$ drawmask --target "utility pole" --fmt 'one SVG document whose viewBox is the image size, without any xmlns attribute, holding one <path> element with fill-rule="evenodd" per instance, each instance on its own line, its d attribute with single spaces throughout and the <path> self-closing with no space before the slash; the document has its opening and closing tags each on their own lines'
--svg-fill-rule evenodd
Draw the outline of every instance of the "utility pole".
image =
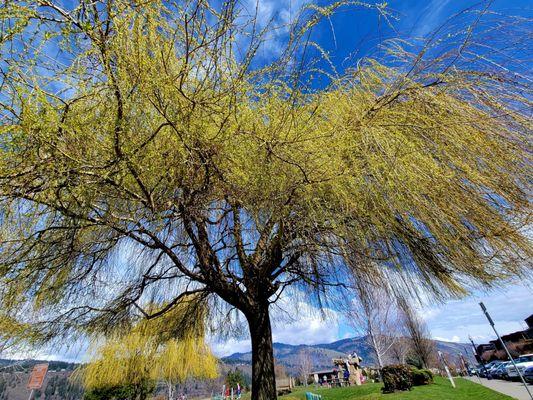
<svg viewBox="0 0 533 400">
<path fill-rule="evenodd" d="M 477 349 L 475 344 L 471 336 L 469 334 L 469 339 L 472 345 L 473 352 L 476 360 L 477 362 L 479 358 L 479 360 L 486 374 L 486 369 L 483 361 L 480 355 L 478 355 Z M 478 379 L 480 384 L 482 384 L 482 382 L 478 371 L 476 371 L 475 375 L 476 375 Z"/>
<path fill-rule="evenodd" d="M 495 327 L 494 322 L 488 312 L 483 302 L 480 302 L 479 304 L 486 317 L 499 340 L 506 352 L 508 356 L 519 376 L 527 392 L 532 400 L 533 400 L 533 396 L 530 391 L 527 384 L 524 379 L 522 374 L 516 364 L 507 347 L 501 338 Z"/>
<path fill-rule="evenodd" d="M 462 353 L 460 351 L 459 353 L 459 357 L 461 361 L 463 372 L 464 370 L 465 375 L 468 375 L 468 367 L 467 363 L 464 358 Z"/>
<path fill-rule="evenodd" d="M 476 358 L 476 361 L 480 360 L 479 361 L 481 364 L 484 372 L 487 377 L 487 372 L 484 361 L 483 360 L 480 353 L 479 355 L 477 349 L 477 348 L 471 336 L 469 334 L 469 339 L 472 345 L 474 354 Z M 479 374 L 478 372 L 478 379 L 480 379 Z"/>
<path fill-rule="evenodd" d="M 452 376 L 448 367 L 444 359 L 443 355 L 441 351 L 438 351 L 438 355 L 441 362 L 442 363 L 453 388 L 455 388 L 456 387 Z"/>
</svg>

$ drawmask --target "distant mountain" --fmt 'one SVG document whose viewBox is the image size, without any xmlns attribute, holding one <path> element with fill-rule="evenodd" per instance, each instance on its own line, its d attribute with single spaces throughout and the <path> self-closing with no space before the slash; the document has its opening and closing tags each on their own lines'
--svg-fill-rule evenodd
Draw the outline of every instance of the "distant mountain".
<svg viewBox="0 0 533 400">
<path fill-rule="evenodd" d="M 48 371 L 72 371 L 76 369 L 80 364 L 68 362 L 62 361 L 53 361 L 32 359 L 20 360 L 4 359 L 0 359 L 0 365 L 1 371 L 6 372 L 27 372 L 31 371 L 34 365 L 40 363 L 48 363 L 49 365 Z"/>
<path fill-rule="evenodd" d="M 281 343 L 273 343 L 274 355 L 277 362 L 285 366 L 290 370 L 296 369 L 299 364 L 299 358 L 302 351 L 310 355 L 315 369 L 327 369 L 332 367 L 332 358 L 338 358 L 346 356 L 347 354 L 355 351 L 359 356 L 363 358 L 363 363 L 367 365 L 373 365 L 373 357 L 371 349 L 368 345 L 365 337 L 357 337 L 344 339 L 330 343 L 311 345 L 293 345 Z M 456 356 L 459 353 L 465 353 L 465 348 L 469 348 L 467 344 L 441 341 L 436 340 L 435 343 L 438 351 Z M 224 363 L 232 365 L 245 364 L 251 364 L 251 352 L 245 353 L 235 353 L 221 359 Z"/>
<path fill-rule="evenodd" d="M 84 389 L 80 386 L 78 381 L 70 379 L 73 371 L 80 365 L 61 361 L 51 361 L 30 359 L 26 360 L 18 360 L 0 359 L 0 400 L 27 400 L 30 392 L 27 388 L 30 372 L 35 364 L 45 362 L 49 364 L 49 369 L 44 380 L 42 388 L 34 393 L 34 400 L 79 400 L 83 398 Z M 189 399 L 206 398 L 212 393 L 218 391 L 223 386 L 226 373 L 236 367 L 220 364 L 220 377 L 211 380 L 199 379 L 189 379 L 176 386 L 176 393 L 186 393 Z M 168 389 L 167 382 L 158 382 L 153 398 L 166 398 Z M 248 379 L 251 379 L 251 366 L 246 365 L 238 367 Z"/>
<path fill-rule="evenodd" d="M 0 400 L 27 400 L 29 392 L 26 387 L 31 369 L 38 362 L 49 362 L 49 371 L 41 391 L 45 396 L 45 400 L 73 400 L 81 398 L 82 389 L 68 379 L 79 364 L 57 361 L 51 361 L 27 360 L 21 361 L 0 359 Z M 327 369 L 332 368 L 332 358 L 341 358 L 354 351 L 363 359 L 363 365 L 374 365 L 371 350 L 364 336 L 344 339 L 330 343 L 311 345 L 293 345 L 281 343 L 274 343 L 274 355 L 278 363 L 284 365 L 289 373 L 296 374 L 299 364 L 300 355 L 302 351 L 309 355 L 312 361 L 314 370 Z M 220 378 L 213 380 L 190 380 L 177 388 L 178 392 L 186 392 L 192 399 L 192 395 L 207 396 L 214 390 L 222 386 L 224 377 L 229 370 L 238 368 L 246 374 L 251 376 L 251 352 L 245 353 L 235 353 L 222 359 Z M 436 349 L 455 357 L 471 347 L 465 344 L 439 341 L 435 341 Z M 165 385 L 158 387 L 158 392 L 162 393 L 167 390 Z"/>
</svg>

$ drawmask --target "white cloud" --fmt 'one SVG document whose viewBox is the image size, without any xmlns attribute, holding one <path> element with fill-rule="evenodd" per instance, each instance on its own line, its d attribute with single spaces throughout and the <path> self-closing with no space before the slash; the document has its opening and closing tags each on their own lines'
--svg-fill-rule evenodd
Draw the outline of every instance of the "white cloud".
<svg viewBox="0 0 533 400">
<path fill-rule="evenodd" d="M 286 296 L 281 298 L 275 305 L 271 307 L 271 316 L 273 336 L 273 341 L 293 345 L 327 343 L 340 339 L 339 325 L 340 317 L 338 313 L 331 309 L 327 309 L 320 310 L 306 302 L 296 300 L 301 298 L 301 293 L 295 293 L 291 296 Z M 220 357 L 229 355 L 238 352 L 250 352 L 251 345 L 248 333 L 246 336 L 238 339 L 220 340 L 216 338 L 209 338 L 208 341 L 214 353 Z"/>
<path fill-rule="evenodd" d="M 268 32 L 263 39 L 265 39 L 258 51 L 258 56 L 267 61 L 272 59 L 281 54 L 287 44 L 290 24 L 294 22 L 298 14 L 299 10 L 307 4 L 313 3 L 313 0 L 246 0 L 242 2 L 242 9 L 240 15 L 244 21 L 256 20 L 256 33 L 268 27 Z M 246 48 L 249 40 L 247 35 L 239 35 L 238 42 L 241 48 Z"/>
<path fill-rule="evenodd" d="M 212 351 L 216 356 L 221 357 L 227 356 L 236 353 L 241 353 L 250 352 L 251 348 L 250 338 L 242 339 L 231 339 L 224 341 L 219 341 L 211 337 L 208 341 Z"/>
<path fill-rule="evenodd" d="M 299 11 L 304 5 L 312 3 L 314 2 L 311 0 L 246 0 L 243 4 L 243 8 L 247 16 L 254 17 L 257 11 L 257 22 L 260 28 L 267 26 L 272 21 L 273 25 L 285 25 L 293 22 Z"/>
<path fill-rule="evenodd" d="M 456 335 L 454 335 L 454 336 L 450 338 L 437 336 L 433 336 L 434 339 L 437 340 L 445 342 L 458 342 L 460 341 L 460 337 Z"/>
<path fill-rule="evenodd" d="M 511 333 L 525 328 L 524 318 L 528 317 L 533 311 L 531 307 L 533 296 L 532 288 L 524 285 L 509 285 L 503 290 L 476 294 L 462 300 L 450 301 L 444 304 L 425 308 L 421 312 L 434 338 L 450 338 L 449 341 L 468 342 L 468 336 L 471 335 L 475 341 L 480 343 L 495 339 L 496 337 L 478 303 L 483 301 L 492 317 L 500 334 Z"/>
<path fill-rule="evenodd" d="M 484 302 L 493 318 L 500 333 L 504 334 L 524 329 L 525 325 L 523 320 L 532 313 L 531 304 L 533 304 L 533 289 L 525 285 L 508 285 L 505 290 L 482 293 L 460 300 L 450 301 L 444 304 L 429 306 L 421 309 L 421 314 L 427 323 L 433 337 L 438 340 L 467 343 L 469 334 L 479 344 L 494 339 L 495 335 L 478 305 L 479 301 Z M 304 301 L 301 293 L 295 292 L 282 297 L 277 305 L 272 307 L 273 341 L 295 345 L 326 343 L 355 336 L 353 330 L 347 329 L 348 325 L 341 314 L 331 309 L 324 309 L 322 315 L 316 306 Z M 41 358 L 79 361 L 84 359 L 84 350 L 81 344 L 65 349 L 48 349 L 26 353 L 10 354 L 19 358 Z M 236 352 L 248 352 L 252 347 L 248 336 L 222 340 L 212 337 L 207 340 L 216 356 L 226 356 Z"/>
<path fill-rule="evenodd" d="M 298 302 L 295 313 L 292 317 L 292 321 L 284 321 L 274 322 L 273 327 L 273 341 L 296 345 L 301 344 L 311 344 L 326 343 L 334 341 L 339 338 L 339 315 L 334 311 L 330 309 L 325 309 L 322 313 L 315 307 L 303 302 Z"/>
<path fill-rule="evenodd" d="M 54 361 L 79 362 L 84 362 L 88 360 L 88 342 L 82 339 L 80 339 L 72 342 L 64 341 L 58 344 L 47 346 L 40 348 L 19 348 L 13 351 L 7 351 L 0 353 L 0 358 L 13 359 L 17 360 L 34 359 Z"/>
<path fill-rule="evenodd" d="M 432 32 L 437 29 L 440 23 L 442 23 L 442 16 L 446 8 L 450 2 L 450 0 L 431 0 L 427 5 L 424 10 L 421 14 L 421 18 L 416 23 L 414 31 L 412 32 L 412 36 L 421 38 Z"/>
</svg>

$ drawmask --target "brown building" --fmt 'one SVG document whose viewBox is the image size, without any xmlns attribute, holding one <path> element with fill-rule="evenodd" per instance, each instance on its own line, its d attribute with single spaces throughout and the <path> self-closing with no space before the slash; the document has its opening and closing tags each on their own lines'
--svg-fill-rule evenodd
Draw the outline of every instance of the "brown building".
<svg viewBox="0 0 533 400">
<path fill-rule="evenodd" d="M 533 345 L 533 314 L 525 319 L 525 321 L 528 327 L 527 329 L 515 332 L 501 336 L 502 339 L 506 345 L 515 343 L 519 343 L 528 342 Z M 504 350 L 499 340 L 493 340 L 489 342 L 494 345 L 497 350 Z"/>
<path fill-rule="evenodd" d="M 501 337 L 511 353 L 512 357 L 533 352 L 533 314 L 525 319 L 527 326 L 525 330 L 518 331 L 503 335 Z M 488 344 L 484 344 L 477 346 L 476 350 L 486 362 L 495 359 L 507 359 L 507 356 L 500 341 L 496 339 L 489 342 Z"/>
</svg>

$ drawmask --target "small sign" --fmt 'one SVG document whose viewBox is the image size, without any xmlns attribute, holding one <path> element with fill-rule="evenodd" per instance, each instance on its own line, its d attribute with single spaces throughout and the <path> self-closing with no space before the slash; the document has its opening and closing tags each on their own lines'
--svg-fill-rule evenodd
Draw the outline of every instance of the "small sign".
<svg viewBox="0 0 533 400">
<path fill-rule="evenodd" d="M 42 387 L 48 368 L 48 364 L 46 363 L 42 363 L 44 364 L 36 364 L 34 367 L 29 379 L 28 385 L 28 389 L 34 390 L 35 389 L 39 389 Z"/>
</svg>

